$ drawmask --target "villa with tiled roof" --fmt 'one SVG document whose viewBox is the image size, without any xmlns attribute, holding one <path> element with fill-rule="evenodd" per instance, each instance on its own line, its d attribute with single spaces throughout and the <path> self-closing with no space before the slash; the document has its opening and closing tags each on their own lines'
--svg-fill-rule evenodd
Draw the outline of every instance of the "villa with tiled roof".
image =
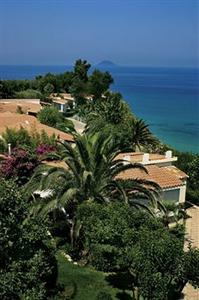
<svg viewBox="0 0 199 300">
<path fill-rule="evenodd" d="M 138 152 L 126 153 L 119 154 L 117 158 L 126 160 L 126 161 L 134 163 L 139 163 L 145 166 L 147 173 L 140 169 L 135 168 L 127 170 L 121 173 L 116 177 L 119 179 L 143 179 L 152 181 L 157 183 L 161 188 L 163 192 L 162 196 L 164 200 L 175 201 L 181 203 L 185 203 L 186 187 L 187 175 L 172 164 L 173 162 L 177 161 L 177 157 L 172 157 L 172 151 L 166 151 L 165 155 L 157 154 L 151 154 Z"/>
<path fill-rule="evenodd" d="M 50 95 L 49 99 L 51 99 L 52 103 L 60 112 L 64 112 L 71 109 L 75 107 L 75 100 L 73 96 L 72 98 L 72 95 L 68 93 L 63 93 L 57 94 L 55 93 Z"/>
<path fill-rule="evenodd" d="M 41 101 L 41 104 L 44 105 L 52 105 L 57 108 L 60 112 L 65 112 L 75 108 L 76 106 L 76 102 L 74 97 L 69 93 L 51 93 L 49 97 L 49 101 Z M 88 96 L 85 96 L 85 100 L 86 99 L 89 101 L 93 100 L 92 99 L 92 95 Z"/>
</svg>

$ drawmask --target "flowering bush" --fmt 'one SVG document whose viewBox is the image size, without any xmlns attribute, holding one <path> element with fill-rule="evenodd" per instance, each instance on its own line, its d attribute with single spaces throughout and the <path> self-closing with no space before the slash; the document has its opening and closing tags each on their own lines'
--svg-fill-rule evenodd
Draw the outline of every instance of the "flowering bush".
<svg viewBox="0 0 199 300">
<path fill-rule="evenodd" d="M 28 151 L 21 148 L 15 148 L 12 150 L 12 154 L 11 156 L 7 156 L 5 160 L 0 164 L 0 175 L 5 178 L 9 178 L 14 177 L 16 178 L 19 184 L 23 184 L 27 182 L 28 179 L 32 174 L 35 168 L 39 163 L 39 162 L 36 156 L 29 153 Z"/>
<path fill-rule="evenodd" d="M 40 144 L 36 149 L 36 150 L 37 155 L 42 155 L 56 151 L 56 148 L 54 146 L 45 144 Z"/>
</svg>

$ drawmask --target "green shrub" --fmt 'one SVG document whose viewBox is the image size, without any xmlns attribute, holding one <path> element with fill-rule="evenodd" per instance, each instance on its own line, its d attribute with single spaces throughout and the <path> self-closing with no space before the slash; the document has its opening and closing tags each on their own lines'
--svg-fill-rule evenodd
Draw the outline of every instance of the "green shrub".
<svg viewBox="0 0 199 300">
<path fill-rule="evenodd" d="M 199 190 L 194 190 L 188 187 L 187 188 L 186 197 L 186 201 L 187 201 L 199 206 Z"/>
<path fill-rule="evenodd" d="M 105 291 L 100 291 L 97 296 L 96 299 L 97 300 L 112 300 L 113 299 L 111 295 L 109 295 L 111 294 Z"/>
<path fill-rule="evenodd" d="M 64 132 L 73 132 L 75 131 L 73 122 L 71 120 L 65 119 L 64 115 L 60 112 L 55 107 L 51 106 L 46 106 L 39 112 L 38 117 L 38 118 L 40 121 L 42 123 L 55 128 Z"/>
<path fill-rule="evenodd" d="M 17 130 L 13 128 L 6 128 L 6 130 L 2 135 L 4 139 L 7 143 L 10 143 L 12 148 L 13 148 L 20 145 L 21 146 L 26 145 L 30 145 L 31 143 L 31 137 L 27 130 L 22 127 L 18 130 Z"/>
<path fill-rule="evenodd" d="M 144 298 L 153 300 L 172 299 L 177 299 L 187 282 L 191 283 L 195 287 L 199 287 L 199 249 L 190 249 L 186 252 L 183 251 L 184 241 L 184 236 L 183 225 L 170 229 L 166 227 L 154 217 L 143 211 L 137 211 L 126 205 L 121 203 L 105 205 L 87 203 L 80 205 L 77 216 L 82 223 L 82 240 L 88 258 L 88 262 L 97 269 L 102 271 L 119 273 L 124 272 L 132 274 L 131 285 L 139 289 L 139 294 Z"/>
<path fill-rule="evenodd" d="M 37 146 L 41 144 L 51 145 L 52 146 L 56 146 L 56 137 L 53 133 L 53 135 L 49 137 L 46 132 L 42 129 L 41 133 L 36 132 L 32 132 L 31 134 L 25 129 L 22 127 L 18 130 L 17 130 L 13 128 L 6 128 L 6 130 L 2 135 L 4 140 L 0 140 L 0 151 L 4 152 L 2 151 L 7 148 L 7 144 L 10 143 L 12 148 L 19 147 L 29 150 L 29 152 L 34 152 Z"/>
<path fill-rule="evenodd" d="M 23 91 L 17 92 L 15 93 L 16 97 L 16 98 L 21 99 L 39 99 L 43 96 L 42 95 L 39 91 L 31 89 L 28 89 Z"/>
<path fill-rule="evenodd" d="M 58 123 L 62 123 L 64 121 L 64 117 L 63 117 L 62 113 L 60 113 L 55 107 L 49 106 L 45 106 L 38 114 L 38 118 L 40 122 L 47 125 L 55 128 Z"/>
<path fill-rule="evenodd" d="M 58 129 L 62 131 L 70 133 L 75 131 L 74 125 L 72 121 L 67 119 L 65 119 L 62 123 L 58 123 L 56 127 Z"/>
<path fill-rule="evenodd" d="M 189 177 L 187 180 L 187 189 L 186 200 L 191 202 L 194 204 L 199 205 L 199 193 L 198 189 L 199 183 L 199 156 L 198 154 L 194 154 L 192 153 L 175 151 L 174 153 L 178 156 L 178 159 L 175 165 L 187 174 Z"/>
<path fill-rule="evenodd" d="M 0 153 L 5 153 L 6 150 L 7 152 L 7 147 L 8 149 L 6 141 L 4 139 L 0 138 Z"/>
<path fill-rule="evenodd" d="M 13 182 L 1 179 L 0 190 L 0 239 L 1 243 L 0 252 L 0 299 L 8 300 L 13 299 L 26 299 L 43 300 L 48 299 L 49 291 L 55 287 L 57 278 L 57 264 L 54 254 L 54 250 L 51 244 L 50 239 L 47 233 L 47 221 L 35 217 L 27 218 L 28 217 L 30 205 L 21 192 Z"/>
<path fill-rule="evenodd" d="M 49 83 L 48 82 L 44 88 L 44 92 L 48 95 L 50 94 L 54 91 L 54 87 L 53 84 Z"/>
<path fill-rule="evenodd" d="M 136 242 L 137 229 L 144 225 L 150 228 L 155 229 L 162 226 L 159 222 L 151 217 L 148 213 L 142 212 L 136 212 L 130 207 L 122 203 L 118 203 L 105 206 L 100 204 L 80 205 L 78 210 L 77 217 L 82 221 L 83 225 L 82 231 L 84 232 L 84 246 L 89 252 L 89 259 L 90 264 L 100 271 L 111 272 L 115 271 L 128 265 L 127 258 L 128 247 L 129 247 Z"/>
</svg>

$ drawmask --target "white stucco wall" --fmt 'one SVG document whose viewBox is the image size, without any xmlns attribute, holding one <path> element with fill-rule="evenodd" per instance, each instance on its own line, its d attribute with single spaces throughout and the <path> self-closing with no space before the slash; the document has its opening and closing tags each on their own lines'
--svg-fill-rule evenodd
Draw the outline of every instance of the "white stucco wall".
<svg viewBox="0 0 199 300">
<path fill-rule="evenodd" d="M 180 190 L 179 203 L 184 203 L 186 198 L 186 184 L 182 185 L 184 186 L 181 186 Z"/>
</svg>

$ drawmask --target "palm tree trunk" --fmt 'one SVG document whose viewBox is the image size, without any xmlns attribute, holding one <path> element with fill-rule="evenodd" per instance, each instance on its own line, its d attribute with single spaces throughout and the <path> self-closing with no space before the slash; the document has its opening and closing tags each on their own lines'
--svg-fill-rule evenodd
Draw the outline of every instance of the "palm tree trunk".
<svg viewBox="0 0 199 300">
<path fill-rule="evenodd" d="M 70 236 L 72 249 L 74 246 L 74 235 L 75 225 L 76 221 L 74 220 L 73 219 L 70 231 Z"/>
</svg>

